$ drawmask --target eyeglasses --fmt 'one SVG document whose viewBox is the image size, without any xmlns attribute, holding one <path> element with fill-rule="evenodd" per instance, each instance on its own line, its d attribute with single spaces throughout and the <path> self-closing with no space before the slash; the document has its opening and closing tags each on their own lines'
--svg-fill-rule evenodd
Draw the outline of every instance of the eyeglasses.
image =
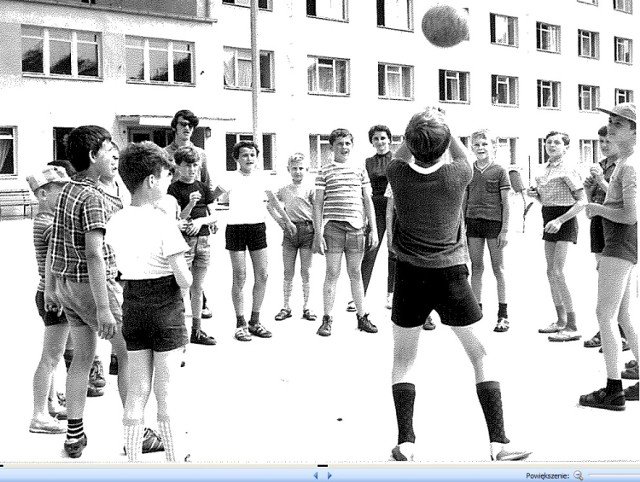
<svg viewBox="0 0 640 482">
<path fill-rule="evenodd" d="M 193 128 L 193 126 L 190 122 L 186 121 L 179 121 L 178 124 L 179 126 L 184 127 L 188 127 Z"/>
</svg>

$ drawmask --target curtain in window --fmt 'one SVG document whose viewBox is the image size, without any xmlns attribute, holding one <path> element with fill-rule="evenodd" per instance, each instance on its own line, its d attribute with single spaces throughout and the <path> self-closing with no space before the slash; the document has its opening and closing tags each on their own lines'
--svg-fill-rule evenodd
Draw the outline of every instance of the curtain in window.
<svg viewBox="0 0 640 482">
<path fill-rule="evenodd" d="M 230 49 L 224 49 L 223 55 L 224 57 L 224 86 L 236 86 L 235 75 L 235 51 Z"/>
<path fill-rule="evenodd" d="M 0 172 L 1 174 L 6 159 L 7 159 L 8 154 L 11 149 L 12 145 L 12 140 L 10 139 L 0 139 Z"/>
</svg>

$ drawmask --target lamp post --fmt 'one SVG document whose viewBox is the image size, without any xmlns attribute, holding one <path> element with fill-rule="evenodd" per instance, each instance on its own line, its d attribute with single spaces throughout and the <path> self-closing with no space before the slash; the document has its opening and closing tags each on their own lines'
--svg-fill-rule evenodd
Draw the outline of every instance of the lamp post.
<svg viewBox="0 0 640 482">
<path fill-rule="evenodd" d="M 258 6 L 258 0 L 251 0 L 250 5 L 250 27 L 251 45 L 252 67 L 252 130 L 253 140 L 256 144 L 261 145 L 262 137 L 259 127 L 259 103 L 260 81 L 260 56 L 257 39 L 257 20 L 259 11 Z"/>
</svg>

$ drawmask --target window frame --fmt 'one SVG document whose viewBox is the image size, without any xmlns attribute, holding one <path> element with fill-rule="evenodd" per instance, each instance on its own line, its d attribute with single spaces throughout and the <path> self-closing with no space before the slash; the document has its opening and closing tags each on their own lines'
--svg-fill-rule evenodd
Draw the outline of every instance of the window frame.
<svg viewBox="0 0 640 482">
<path fill-rule="evenodd" d="M 589 5 L 598 6 L 598 0 L 576 0 L 580 3 L 589 4 Z"/>
<path fill-rule="evenodd" d="M 235 6 L 237 7 L 250 8 L 250 0 L 222 0 L 222 5 Z M 259 7 L 258 5 L 259 10 L 269 11 L 273 11 L 273 0 L 259 0 Z M 268 6 L 260 6 L 260 2 L 266 3 Z"/>
<path fill-rule="evenodd" d="M 21 24 L 21 72 L 24 77 L 42 77 L 56 79 L 75 79 L 99 81 L 103 81 L 102 52 L 102 37 L 101 33 L 92 31 L 75 29 L 69 29 L 26 24 Z M 51 46 L 52 42 L 64 42 L 69 43 L 70 49 L 70 65 L 71 71 L 69 74 L 63 73 L 51 73 Z M 24 70 L 25 53 L 24 49 L 25 39 L 37 39 L 41 41 L 42 64 L 42 72 L 28 71 Z M 79 73 L 79 46 L 85 44 L 96 45 L 96 61 L 97 75 L 84 75 Z M 51 37 L 53 32 L 67 32 L 70 36 L 70 40 L 53 38 Z M 28 35 L 24 33 L 25 28 L 32 29 L 40 29 L 42 36 L 36 36 L 32 34 Z M 95 36 L 96 41 L 90 41 L 79 39 L 79 34 L 86 34 Z"/>
<path fill-rule="evenodd" d="M 262 141 L 259 145 L 260 152 L 259 157 L 261 161 L 261 169 L 269 172 L 273 172 L 275 168 L 274 164 L 275 154 L 275 133 L 267 132 L 262 132 Z M 253 134 L 248 132 L 225 132 L 225 150 L 226 172 L 231 172 L 237 170 L 237 164 L 232 155 L 232 149 L 235 144 L 242 140 L 253 141 Z M 235 141 L 230 145 L 228 141 L 231 136 L 235 136 Z M 264 141 L 268 139 L 269 147 Z M 235 169 L 228 169 L 233 165 Z"/>
<path fill-rule="evenodd" d="M 309 55 L 307 57 L 309 62 L 307 68 L 307 93 L 310 95 L 345 97 L 350 96 L 350 60 L 343 58 Z M 319 61 L 332 61 L 332 80 L 334 88 L 332 92 L 320 90 L 321 83 L 320 68 L 328 68 L 326 67 L 320 67 Z M 338 62 L 344 62 L 345 88 L 345 92 L 337 91 L 338 83 L 339 85 L 336 66 Z M 314 82 L 316 87 L 315 91 L 311 89 L 311 75 L 310 68 L 313 66 Z M 313 59 L 313 65 L 310 63 Z"/>
<path fill-rule="evenodd" d="M 329 143 L 330 134 L 309 134 L 309 149 L 310 171 L 314 173 L 318 171 L 331 160 L 331 147 Z M 323 146 L 325 146 L 324 152 L 328 153 L 326 159 L 322 158 L 323 150 Z"/>
<path fill-rule="evenodd" d="M 599 32 L 591 31 L 584 29 L 578 29 L 578 56 L 584 58 L 596 60 L 599 60 L 600 56 L 600 37 Z M 591 55 L 584 54 L 584 45 L 583 41 L 588 38 L 589 48 Z"/>
<path fill-rule="evenodd" d="M 493 106 L 510 107 L 518 107 L 519 103 L 519 81 L 518 77 L 498 74 L 491 74 L 491 98 Z M 507 93 L 507 102 L 499 102 L 499 87 L 502 85 L 506 85 Z M 516 98 L 511 100 L 512 95 Z"/>
<path fill-rule="evenodd" d="M 519 26 L 518 17 L 516 17 L 494 13 L 490 13 L 490 40 L 492 45 L 497 45 L 518 48 L 519 46 Z M 498 24 L 497 21 L 499 19 L 507 25 L 505 33 L 507 37 L 506 42 L 502 42 L 498 36 L 497 29 Z M 513 39 L 510 38 L 510 34 L 509 30 L 513 28 Z"/>
<path fill-rule="evenodd" d="M 377 27 L 387 29 L 411 32 L 414 31 L 414 9 L 413 0 L 402 0 L 406 2 L 406 21 L 403 26 L 395 25 L 388 25 L 389 22 L 387 21 L 389 8 L 386 7 L 389 0 L 376 0 L 376 19 Z M 397 15 L 394 19 L 399 17 Z"/>
<path fill-rule="evenodd" d="M 517 137 L 497 137 L 496 142 L 496 151 L 495 158 L 497 162 L 501 165 L 516 165 L 516 159 Z M 509 162 L 505 164 L 504 159 L 508 157 Z M 502 154 L 506 151 L 508 151 L 508 156 Z"/>
<path fill-rule="evenodd" d="M 167 85 L 188 87 L 196 85 L 195 76 L 195 42 L 151 37 L 143 37 L 132 35 L 125 35 L 125 72 L 127 84 L 160 85 Z M 151 61 L 150 57 L 152 52 L 166 52 L 167 72 L 167 80 L 155 80 L 151 79 Z M 174 53 L 181 53 L 188 52 L 190 59 L 190 70 L 191 82 L 175 82 L 175 75 L 176 59 Z M 133 78 L 129 78 L 128 66 L 127 64 L 129 51 L 133 49 L 142 51 L 143 69 L 143 79 Z M 151 42 L 166 42 L 166 50 L 157 46 L 151 46 Z M 174 44 L 186 44 L 189 48 L 185 51 L 176 49 Z M 135 40 L 142 41 L 142 47 L 130 44 L 130 40 Z"/>
<path fill-rule="evenodd" d="M 18 177 L 17 148 L 17 125 L 0 125 L 0 140 L 4 141 L 9 140 L 10 144 L 9 149 L 5 155 L 6 156 L 11 155 L 11 163 L 13 167 L 12 172 L 0 172 L 0 179 L 14 179 Z M 1 160 L 2 168 L 3 170 L 5 168 L 6 158 Z M 9 133 L 2 132 L 6 130 L 11 132 Z"/>
<path fill-rule="evenodd" d="M 613 7 L 615 11 L 617 11 L 628 14 L 633 14 L 633 4 L 632 0 L 613 0 Z M 622 7 L 620 7 L 620 4 L 622 4 Z"/>
<path fill-rule="evenodd" d="M 348 0 L 307 0 L 306 11 L 307 17 L 326 20 L 349 23 L 349 9 Z M 318 6 L 318 2 L 331 2 L 334 1 L 340 1 L 342 4 L 342 11 L 341 18 L 331 16 L 317 15 Z M 310 13 L 311 8 L 313 8 L 315 12 L 314 14 Z M 313 7 L 311 5 L 313 2 Z"/>
<path fill-rule="evenodd" d="M 634 102 L 634 93 L 633 89 L 627 89 L 615 88 L 614 94 L 615 98 L 615 105 L 625 102 Z"/>
<path fill-rule="evenodd" d="M 579 110 L 582 112 L 596 112 L 600 104 L 600 87 L 591 85 L 583 84 L 578 84 L 579 94 Z M 591 108 L 587 109 L 584 105 L 583 101 L 585 93 L 589 93 L 590 98 L 589 100 Z"/>
<path fill-rule="evenodd" d="M 445 103 L 451 103 L 470 104 L 470 72 L 445 69 L 439 69 L 439 101 Z M 448 87 L 449 83 L 448 81 L 457 81 L 457 95 L 458 99 L 450 99 L 448 95 L 449 91 Z M 464 92 L 466 98 L 462 99 L 462 94 Z M 448 74 L 456 74 L 455 78 Z M 460 88 L 464 85 L 464 91 Z"/>
<path fill-rule="evenodd" d="M 537 79 L 537 104 L 538 108 L 552 110 L 557 110 L 561 109 L 561 82 L 559 81 L 541 79 Z M 554 100 L 556 105 L 552 105 L 554 104 L 553 100 L 551 106 L 544 105 L 543 100 L 543 91 L 548 89 L 550 90 L 550 97 Z"/>
<path fill-rule="evenodd" d="M 585 165 L 596 164 L 599 160 L 599 144 L 600 144 L 598 139 L 579 139 L 579 160 L 580 164 Z M 587 156 L 588 151 L 590 151 L 590 155 Z"/>
<path fill-rule="evenodd" d="M 227 59 L 227 53 L 233 51 L 234 53 L 234 73 L 235 85 L 227 84 L 227 80 L 226 75 L 223 75 L 223 88 L 231 90 L 246 90 L 250 91 L 252 87 L 250 83 L 248 86 L 242 85 L 237 85 L 239 77 L 238 60 L 248 60 L 252 69 L 252 54 L 251 49 L 247 49 L 238 47 L 223 46 L 223 61 L 226 65 Z M 274 52 L 267 50 L 260 50 L 260 69 L 261 73 L 260 78 L 260 90 L 264 92 L 275 92 L 275 71 Z M 268 86 L 262 86 L 264 80 L 262 75 L 263 69 L 263 58 L 266 58 L 269 76 L 268 80 Z M 226 72 L 226 67 L 223 65 L 223 73 Z M 249 76 L 252 82 L 252 75 Z M 240 54 L 243 54 L 242 59 Z"/>
<path fill-rule="evenodd" d="M 617 63 L 627 65 L 633 65 L 633 39 L 618 36 L 614 36 L 614 61 Z M 628 56 L 628 60 L 621 60 L 619 54 L 621 48 L 627 52 L 623 52 L 623 56 Z"/>
<path fill-rule="evenodd" d="M 545 139 L 543 136 L 542 138 L 538 138 L 538 164 L 541 165 L 546 163 L 549 161 L 550 157 L 546 151 L 545 144 Z"/>
<path fill-rule="evenodd" d="M 395 100 L 414 100 L 415 87 L 414 80 L 414 66 L 399 64 L 394 64 L 383 62 L 378 62 L 378 99 Z M 397 96 L 389 94 L 389 75 L 395 75 L 399 76 L 400 80 L 399 82 L 400 88 L 404 93 L 405 72 L 408 72 L 408 76 L 409 92 L 407 96 L 403 95 Z M 398 72 L 389 72 L 390 67 L 392 69 L 398 69 Z M 383 75 L 381 75 L 381 68 L 385 69 Z M 384 80 L 384 85 L 380 85 L 381 80 Z M 384 93 L 380 93 L 383 89 Z"/>
<path fill-rule="evenodd" d="M 536 21 L 536 46 L 537 50 L 541 52 L 561 54 L 561 26 L 540 21 Z M 555 50 L 543 48 L 542 43 L 542 35 L 545 34 L 550 38 L 555 37 L 556 48 Z M 549 39 L 548 42 L 550 44 L 552 43 Z"/>
</svg>

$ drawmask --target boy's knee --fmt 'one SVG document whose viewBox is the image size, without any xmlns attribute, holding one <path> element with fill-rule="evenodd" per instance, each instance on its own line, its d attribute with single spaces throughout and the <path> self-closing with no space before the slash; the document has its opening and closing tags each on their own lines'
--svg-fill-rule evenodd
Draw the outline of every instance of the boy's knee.
<svg viewBox="0 0 640 482">
<path fill-rule="evenodd" d="M 233 277 L 233 285 L 243 287 L 246 281 L 246 272 L 242 271 L 244 272 L 234 272 Z"/>
<path fill-rule="evenodd" d="M 255 273 L 255 279 L 256 283 L 266 284 L 268 277 L 268 272 L 265 270 L 260 270 Z"/>
</svg>

